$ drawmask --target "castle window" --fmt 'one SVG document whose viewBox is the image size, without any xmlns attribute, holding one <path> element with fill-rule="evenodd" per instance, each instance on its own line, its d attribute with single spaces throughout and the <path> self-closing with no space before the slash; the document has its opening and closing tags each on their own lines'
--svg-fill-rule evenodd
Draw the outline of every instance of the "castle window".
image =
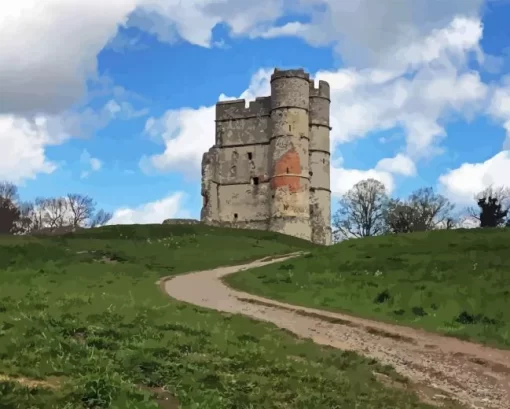
<svg viewBox="0 0 510 409">
<path fill-rule="evenodd" d="M 309 176 L 313 176 L 313 172 L 311 171 L 309 171 Z"/>
<path fill-rule="evenodd" d="M 236 219 L 237 221 L 238 215 L 237 213 L 236 213 L 234 213 L 234 219 Z"/>
<path fill-rule="evenodd" d="M 259 183 L 259 178 L 257 177 L 253 177 L 252 180 L 252 184 L 254 185 L 258 185 Z"/>
<path fill-rule="evenodd" d="M 252 152 L 248 152 L 247 154 L 248 160 L 252 160 Z"/>
<path fill-rule="evenodd" d="M 289 171 L 289 168 L 286 168 L 286 172 L 288 175 Z"/>
<path fill-rule="evenodd" d="M 289 125 L 289 131 L 291 131 L 291 125 Z"/>
</svg>

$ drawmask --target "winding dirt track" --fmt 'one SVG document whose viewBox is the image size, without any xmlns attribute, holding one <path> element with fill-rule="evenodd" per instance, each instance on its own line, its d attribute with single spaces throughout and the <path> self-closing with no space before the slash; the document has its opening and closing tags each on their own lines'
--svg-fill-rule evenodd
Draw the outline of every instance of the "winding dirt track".
<svg viewBox="0 0 510 409">
<path fill-rule="evenodd" d="M 443 399 L 453 399 L 471 408 L 510 409 L 510 351 L 499 350 L 419 330 L 354 317 L 342 314 L 295 306 L 233 290 L 224 284 L 221 278 L 229 274 L 286 260 L 300 255 L 295 253 L 277 258 L 266 258 L 243 265 L 224 267 L 162 279 L 159 283 L 162 289 L 171 297 L 192 304 L 225 312 L 242 314 L 257 319 L 273 323 L 302 337 L 312 339 L 315 343 L 327 345 L 344 350 L 351 350 L 393 366 L 399 373 L 411 379 L 418 394 L 426 401 L 440 405 Z"/>
</svg>

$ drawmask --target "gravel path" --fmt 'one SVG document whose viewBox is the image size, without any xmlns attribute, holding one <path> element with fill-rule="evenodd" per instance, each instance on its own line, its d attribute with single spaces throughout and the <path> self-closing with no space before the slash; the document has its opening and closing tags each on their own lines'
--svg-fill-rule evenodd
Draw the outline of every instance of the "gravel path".
<svg viewBox="0 0 510 409">
<path fill-rule="evenodd" d="M 352 350 L 392 366 L 401 374 L 411 379 L 415 390 L 425 401 L 439 405 L 446 399 L 453 399 L 471 408 L 510 409 L 510 351 L 499 350 L 460 340 L 406 327 L 388 324 L 355 317 L 287 304 L 233 290 L 224 284 L 221 278 L 229 274 L 286 260 L 299 255 L 295 253 L 277 258 L 266 258 L 243 265 L 224 267 L 162 279 L 158 284 L 171 297 L 192 304 L 225 312 L 242 314 L 257 319 L 270 322 L 301 337 L 312 339 L 315 343 L 327 345 L 344 350 Z"/>
</svg>

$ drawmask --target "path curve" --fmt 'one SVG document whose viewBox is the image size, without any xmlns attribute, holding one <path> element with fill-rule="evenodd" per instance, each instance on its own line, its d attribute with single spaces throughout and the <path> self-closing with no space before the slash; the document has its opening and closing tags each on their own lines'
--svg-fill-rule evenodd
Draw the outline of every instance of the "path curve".
<svg viewBox="0 0 510 409">
<path fill-rule="evenodd" d="M 242 314 L 257 319 L 273 323 L 279 327 L 290 331 L 301 337 L 310 338 L 316 343 L 353 351 L 376 359 L 382 363 L 391 365 L 401 374 L 411 379 L 417 387 L 416 391 L 429 401 L 433 398 L 439 404 L 442 398 L 452 398 L 471 408 L 489 409 L 510 409 L 510 351 L 494 349 L 480 345 L 415 329 L 358 318 L 347 315 L 291 305 L 233 290 L 222 282 L 222 277 L 241 271 L 287 260 L 299 256 L 299 252 L 279 257 L 268 257 L 242 265 L 224 267 L 161 279 L 158 283 L 168 295 L 178 300 L 219 311 Z"/>
</svg>

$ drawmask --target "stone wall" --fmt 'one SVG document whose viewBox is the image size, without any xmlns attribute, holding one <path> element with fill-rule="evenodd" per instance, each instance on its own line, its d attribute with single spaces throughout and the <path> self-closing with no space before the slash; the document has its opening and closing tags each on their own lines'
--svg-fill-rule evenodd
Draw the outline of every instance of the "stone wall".
<svg viewBox="0 0 510 409">
<path fill-rule="evenodd" d="M 202 222 L 201 221 L 194 219 L 181 219 L 175 218 L 173 219 L 168 219 L 164 220 L 162 224 L 173 225 L 190 225 L 199 224 Z"/>
</svg>

